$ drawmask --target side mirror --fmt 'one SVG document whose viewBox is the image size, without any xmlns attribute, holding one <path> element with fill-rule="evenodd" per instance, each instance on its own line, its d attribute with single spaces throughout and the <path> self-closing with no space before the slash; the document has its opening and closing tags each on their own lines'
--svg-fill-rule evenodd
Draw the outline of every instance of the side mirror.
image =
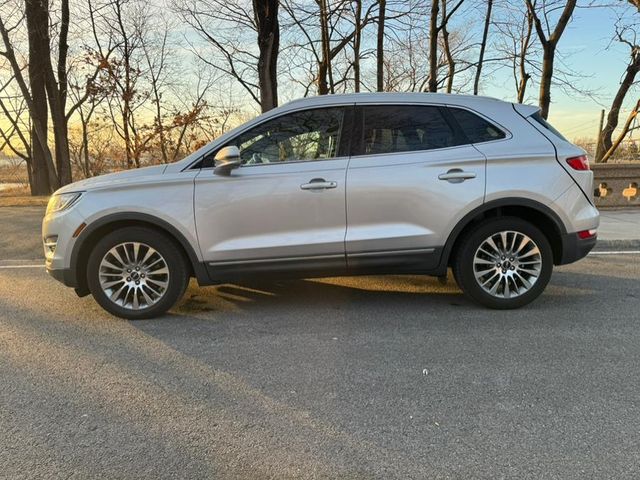
<svg viewBox="0 0 640 480">
<path fill-rule="evenodd" d="M 214 174 L 225 176 L 229 176 L 232 170 L 240 166 L 241 162 L 239 147 L 232 145 L 230 146 L 224 147 L 218 151 L 214 158 Z"/>
</svg>

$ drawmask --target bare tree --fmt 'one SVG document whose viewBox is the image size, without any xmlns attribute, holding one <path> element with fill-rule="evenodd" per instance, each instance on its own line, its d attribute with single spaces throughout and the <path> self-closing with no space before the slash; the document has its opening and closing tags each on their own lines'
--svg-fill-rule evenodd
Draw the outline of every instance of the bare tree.
<svg viewBox="0 0 640 480">
<path fill-rule="evenodd" d="M 474 95 L 478 95 L 482 68 L 484 61 L 484 57 L 486 49 L 490 25 L 491 25 L 491 20 L 493 5 L 493 0 L 487 0 L 487 7 L 483 31 L 482 39 L 481 39 L 479 55 L 474 82 L 474 87 L 473 91 Z"/>
<path fill-rule="evenodd" d="M 379 0 L 378 2 L 379 6 L 377 40 L 377 69 L 376 73 L 377 85 L 377 91 L 384 91 L 384 46 L 385 28 L 386 6 L 386 0 Z"/>
<path fill-rule="evenodd" d="M 257 67 L 258 71 L 260 95 L 260 102 L 262 113 L 278 106 L 277 65 L 279 50 L 279 40 L 280 34 L 279 27 L 278 14 L 279 0 L 253 0 L 254 13 L 257 30 L 259 52 L 258 63 Z"/>
<path fill-rule="evenodd" d="M 612 136 L 618 125 L 620 110 L 629 91 L 634 84 L 637 76 L 640 71 L 640 43 L 637 37 L 637 33 L 630 26 L 621 26 L 620 24 L 616 26 L 616 36 L 618 41 L 628 46 L 630 53 L 629 61 L 619 87 L 610 107 L 605 126 L 599 136 L 598 141 L 595 158 L 596 162 L 606 161 L 604 156 L 609 153 L 613 146 Z M 607 158 L 611 156 L 610 153 Z"/>
<path fill-rule="evenodd" d="M 444 45 L 449 71 L 449 80 L 447 84 L 447 89 L 451 88 L 455 71 L 455 62 L 453 58 L 449 44 L 447 25 L 453 15 L 463 4 L 465 0 L 456 0 L 453 7 L 447 11 L 448 0 L 432 0 L 429 23 L 429 69 L 428 92 L 437 92 L 438 88 L 438 45 L 440 32 L 444 33 Z"/>
<path fill-rule="evenodd" d="M 0 86 L 0 113 L 8 124 L 8 127 L 0 126 L 0 152 L 7 148 L 18 158 L 25 162 L 30 186 L 32 183 L 31 147 L 28 136 L 29 125 L 22 121 L 23 116 L 28 113 L 25 100 L 19 92 L 10 91 L 9 88 L 14 81 L 12 76 Z"/>
<path fill-rule="evenodd" d="M 10 38 L 10 33 L 21 24 L 21 17 L 13 27 L 7 27 L 2 16 L 0 16 L 0 33 L 4 46 L 4 51 L 0 52 L 8 61 L 14 78 L 25 101 L 30 115 L 32 128 L 29 137 L 36 140 L 31 149 L 32 162 L 31 191 L 32 195 L 47 195 L 60 186 L 52 156 L 48 144 L 47 126 L 48 120 L 48 113 L 46 93 L 45 67 L 41 64 L 49 59 L 48 29 L 48 9 L 37 1 L 27 1 L 25 5 L 25 16 L 27 21 L 29 52 L 30 63 L 28 67 L 29 87 L 25 80 Z"/>
<path fill-rule="evenodd" d="M 363 14 L 361 13 L 357 22 L 351 17 L 352 11 L 347 0 L 338 0 L 330 5 L 327 0 L 315 0 L 313 4 L 299 4 L 289 0 L 283 0 L 282 5 L 283 10 L 287 15 L 290 22 L 289 29 L 294 30 L 300 37 L 299 48 L 304 50 L 315 65 L 310 68 L 318 94 L 334 93 L 339 85 L 345 86 L 349 77 L 349 71 L 353 64 L 352 60 L 345 62 L 346 67 L 336 74 L 337 61 L 340 56 L 345 54 L 346 48 L 369 24 L 376 20 L 377 16 L 373 14 L 375 3 L 371 3 Z"/>
<path fill-rule="evenodd" d="M 603 155 L 600 161 L 603 163 L 607 163 L 608 161 L 615 152 L 629 132 L 632 130 L 632 125 L 637 119 L 640 112 L 640 98 L 632 109 L 626 121 L 621 130 L 612 144 Z"/>
<path fill-rule="evenodd" d="M 56 165 L 59 182 L 63 185 L 70 183 L 72 179 L 71 167 L 69 155 L 68 130 L 67 116 L 65 111 L 67 96 L 67 57 L 69 48 L 68 39 L 70 17 L 69 4 L 68 0 L 60 0 L 61 11 L 58 36 L 57 79 L 51 61 L 51 55 L 41 61 L 44 68 L 46 81 L 45 82 L 48 100 L 54 133 Z M 46 41 L 48 46 L 50 41 L 47 35 Z M 43 4 L 47 2 L 36 2 Z M 43 28 L 42 24 L 39 28 Z"/>
<path fill-rule="evenodd" d="M 500 2 L 496 5 L 497 9 L 492 23 L 497 31 L 495 47 L 499 57 L 504 60 L 513 78 L 517 102 L 524 103 L 526 96 L 527 88 L 532 78 L 532 71 L 539 69 L 537 58 L 539 54 L 535 37 L 533 35 L 533 18 L 528 8 L 523 4 L 523 8 Z"/>
<path fill-rule="evenodd" d="M 554 72 L 554 63 L 556 55 L 556 51 L 558 43 L 566 27 L 570 20 L 578 0 L 568 0 L 560 2 L 555 1 L 543 2 L 541 7 L 536 6 L 536 0 L 525 0 L 527 5 L 528 10 L 532 17 L 537 34 L 543 50 L 542 70 L 541 74 L 540 83 L 539 102 L 543 118 L 547 119 L 551 100 L 551 89 Z M 554 11 L 562 9 L 560 16 L 554 28 L 551 30 L 551 21 L 550 17 Z"/>
<path fill-rule="evenodd" d="M 234 79 L 241 88 L 257 105 L 261 105 L 258 65 L 260 55 L 254 47 L 259 34 L 255 16 L 246 2 L 238 0 L 173 0 L 175 9 L 181 17 L 205 43 L 209 48 L 204 50 L 201 45 L 191 42 L 192 50 L 204 64 Z M 269 26 L 275 29 L 275 22 Z"/>
<path fill-rule="evenodd" d="M 353 41 L 353 57 L 354 85 L 354 92 L 360 92 L 361 82 L 361 56 L 362 30 L 361 21 L 362 23 L 362 0 L 354 0 L 352 3 L 353 12 L 355 29 L 355 33 Z"/>
</svg>

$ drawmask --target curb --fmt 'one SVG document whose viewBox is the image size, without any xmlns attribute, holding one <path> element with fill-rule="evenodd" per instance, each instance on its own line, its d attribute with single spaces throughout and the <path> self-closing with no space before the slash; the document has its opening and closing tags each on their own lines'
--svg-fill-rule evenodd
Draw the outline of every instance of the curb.
<svg viewBox="0 0 640 480">
<path fill-rule="evenodd" d="M 630 239 L 614 240 L 598 239 L 593 251 L 605 251 L 610 250 L 615 251 L 636 250 L 640 250 L 640 239 Z"/>
</svg>

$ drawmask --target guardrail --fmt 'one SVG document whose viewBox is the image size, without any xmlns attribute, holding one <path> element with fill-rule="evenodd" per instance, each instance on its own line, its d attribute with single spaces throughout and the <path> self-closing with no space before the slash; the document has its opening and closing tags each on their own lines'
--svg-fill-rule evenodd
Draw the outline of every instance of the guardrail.
<svg viewBox="0 0 640 480">
<path fill-rule="evenodd" d="M 640 207 L 640 163 L 630 164 L 618 164 L 592 164 L 591 167 L 594 173 L 594 194 L 595 202 L 597 207 Z"/>
</svg>

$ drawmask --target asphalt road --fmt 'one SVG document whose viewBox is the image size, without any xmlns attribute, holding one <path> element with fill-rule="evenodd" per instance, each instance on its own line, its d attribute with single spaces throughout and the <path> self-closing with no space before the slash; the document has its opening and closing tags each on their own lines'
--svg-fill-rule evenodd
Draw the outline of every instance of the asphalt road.
<svg viewBox="0 0 640 480">
<path fill-rule="evenodd" d="M 467 302 L 452 282 L 443 286 L 433 279 L 417 277 L 379 277 L 343 278 L 201 288 L 191 285 L 184 300 L 171 314 L 156 320 L 129 322 L 108 316 L 88 297 L 82 299 L 37 268 L 0 268 L 0 478 L 563 478 L 638 478 L 640 468 L 640 255 L 603 255 L 557 269 L 545 294 L 536 303 L 515 312 L 488 311 Z M 22 265 L 40 252 L 21 251 Z M 3 247 L 0 256 L 6 266 L 12 252 Z M 0 211 L 0 228 L 5 234 L 7 225 Z"/>
</svg>

